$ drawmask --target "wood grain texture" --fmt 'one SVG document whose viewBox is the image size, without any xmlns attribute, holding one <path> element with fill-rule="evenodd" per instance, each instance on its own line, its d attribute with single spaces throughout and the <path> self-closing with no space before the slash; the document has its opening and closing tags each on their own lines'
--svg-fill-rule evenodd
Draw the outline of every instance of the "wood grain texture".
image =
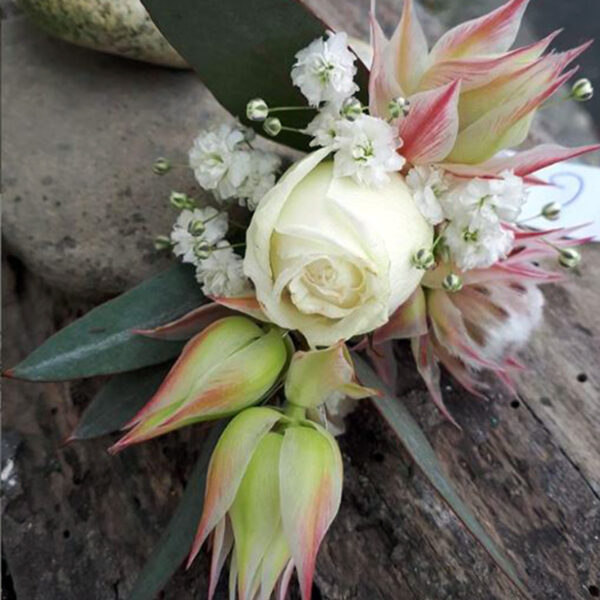
<svg viewBox="0 0 600 600">
<path fill-rule="evenodd" d="M 589 301 L 600 296 L 600 247 L 586 250 L 584 266 L 566 284 L 547 288 L 547 322 L 536 335 L 524 359 L 530 369 L 520 380 L 520 398 L 511 400 L 498 391 L 488 404 L 467 396 L 447 380 L 445 387 L 449 407 L 463 428 L 462 434 L 439 417 L 415 373 L 406 347 L 397 348 L 402 373 L 399 394 L 419 420 L 463 498 L 512 557 L 538 599 L 589 599 L 600 579 L 600 500 L 597 489 L 600 473 L 600 454 L 597 448 L 599 382 L 597 368 L 600 322 Z M 110 438 L 60 447 L 100 382 L 91 381 L 68 384 L 28 384 L 7 380 L 4 385 L 4 461 L 13 454 L 16 465 L 12 484 L 3 484 L 4 545 L 8 569 L 18 600 L 119 599 L 127 592 L 175 507 L 201 442 L 202 431 L 192 428 L 131 449 L 114 458 L 105 454 Z M 316 584 L 322 599 L 424 600 L 455 599 L 483 600 L 516 598 L 514 591 L 411 464 L 393 436 L 367 403 L 350 418 L 348 433 L 341 438 L 346 473 L 343 506 L 320 555 Z M 4 267 L 5 365 L 23 356 L 51 332 L 88 308 L 51 291 L 13 260 Z M 206 591 L 206 560 L 204 556 L 189 573 L 179 572 L 161 597 L 188 600 Z"/>
</svg>

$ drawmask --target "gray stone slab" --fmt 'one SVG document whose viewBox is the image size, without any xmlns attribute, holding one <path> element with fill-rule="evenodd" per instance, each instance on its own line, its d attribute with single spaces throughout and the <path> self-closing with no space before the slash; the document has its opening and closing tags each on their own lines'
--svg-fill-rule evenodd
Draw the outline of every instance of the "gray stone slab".
<svg viewBox="0 0 600 600">
<path fill-rule="evenodd" d="M 182 162 L 198 128 L 226 115 L 192 73 L 160 68 L 75 47 L 46 36 L 19 15 L 2 22 L 2 156 L 4 237 L 6 246 L 51 285 L 93 298 L 120 292 L 168 265 L 168 259 L 157 254 L 151 241 L 156 234 L 168 232 L 175 214 L 168 204 L 169 190 L 197 191 L 190 169 L 178 169 L 161 178 L 152 173 L 151 166 L 157 156 L 177 157 Z"/>
</svg>

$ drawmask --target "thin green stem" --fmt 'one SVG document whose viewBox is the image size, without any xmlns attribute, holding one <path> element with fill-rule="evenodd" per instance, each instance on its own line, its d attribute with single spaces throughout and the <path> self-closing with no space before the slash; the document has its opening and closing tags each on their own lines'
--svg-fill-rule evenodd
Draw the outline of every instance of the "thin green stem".
<svg viewBox="0 0 600 600">
<path fill-rule="evenodd" d="M 311 137 L 306 132 L 300 129 L 282 125 L 280 130 L 293 132 L 308 136 Z"/>
<path fill-rule="evenodd" d="M 290 402 L 286 402 L 284 406 L 284 414 L 294 421 L 298 421 L 306 418 L 306 410 L 304 407 L 298 406 Z"/>
<path fill-rule="evenodd" d="M 434 252 L 441 239 L 443 238 L 443 234 L 449 223 L 445 223 L 440 229 L 433 243 L 432 248 L 432 252 Z"/>
<path fill-rule="evenodd" d="M 281 112 L 300 111 L 307 110 L 317 110 L 316 108 L 309 106 L 302 106 L 294 107 L 296 106 L 293 106 L 289 107 L 277 107 L 269 108 L 269 115 L 270 113 Z"/>
<path fill-rule="evenodd" d="M 227 248 L 245 247 L 247 243 L 243 242 L 239 242 L 241 243 L 230 244 L 226 246 L 219 247 L 215 247 L 211 248 L 211 252 L 215 252 L 220 250 L 229 249 Z"/>
</svg>

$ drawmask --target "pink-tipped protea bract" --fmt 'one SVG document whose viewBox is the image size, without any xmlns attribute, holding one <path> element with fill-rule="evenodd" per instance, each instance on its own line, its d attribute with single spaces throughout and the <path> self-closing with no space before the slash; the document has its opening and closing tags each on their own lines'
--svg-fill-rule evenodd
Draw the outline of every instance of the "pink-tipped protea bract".
<svg viewBox="0 0 600 600">
<path fill-rule="evenodd" d="M 303 600 L 310 600 L 317 552 L 324 537 L 338 510 L 341 498 L 343 473 L 341 456 L 335 439 L 322 427 L 307 420 L 290 418 L 278 410 L 267 407 L 253 407 L 242 412 L 234 418 L 223 433 L 212 456 L 207 479 L 204 509 L 188 563 L 191 563 L 208 537 L 212 535 L 213 557 L 209 598 L 214 594 L 215 585 L 227 555 L 231 553 L 230 570 L 230 596 L 241 600 L 268 599 L 277 585 L 283 599 L 293 567 L 297 570 Z"/>
<path fill-rule="evenodd" d="M 277 328 L 264 329 L 246 317 L 234 316 L 218 320 L 188 342 L 179 358 L 152 399 L 126 426 L 130 431 L 110 449 L 115 451 L 194 423 L 228 416 L 256 403 L 270 391 L 278 380 L 288 360 L 289 352 L 282 331 Z"/>
</svg>

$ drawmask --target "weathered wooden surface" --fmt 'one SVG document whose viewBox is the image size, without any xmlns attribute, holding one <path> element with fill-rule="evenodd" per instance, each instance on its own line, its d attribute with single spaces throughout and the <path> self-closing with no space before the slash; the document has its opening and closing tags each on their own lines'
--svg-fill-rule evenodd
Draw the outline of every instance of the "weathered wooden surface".
<svg viewBox="0 0 600 600">
<path fill-rule="evenodd" d="M 497 394 L 491 403 L 483 403 L 447 386 L 448 405 L 463 428 L 462 434 L 440 418 L 415 374 L 405 348 L 398 348 L 402 371 L 400 395 L 420 421 L 460 493 L 520 567 L 536 599 L 594 598 L 600 583 L 600 454 L 598 447 L 600 380 L 597 368 L 600 321 L 594 309 L 600 294 L 600 247 L 587 248 L 584 265 L 565 285 L 548 287 L 547 320 L 524 358 L 531 370 L 522 377 L 518 401 Z M 3 409 L 4 463 L 13 456 L 16 468 L 3 484 L 5 575 L 6 598 L 24 600 L 123 599 L 174 509 L 202 437 L 194 428 L 133 448 L 113 458 L 105 454 L 109 439 L 61 447 L 99 382 L 64 384 L 28 384 L 5 380 Z M 316 586 L 322 598 L 371 600 L 515 599 L 515 592 L 432 490 L 419 472 L 412 473 L 403 451 L 368 403 L 350 419 L 349 432 L 341 438 L 346 470 L 343 506 L 320 555 Z M 4 267 L 4 363 L 13 364 L 55 330 L 88 308 L 48 289 L 12 258 Z M 164 591 L 163 598 L 182 600 L 201 597 L 206 588 L 206 558 L 201 559 L 189 573 L 180 572 Z"/>
<path fill-rule="evenodd" d="M 517 564 L 537 600 L 582 599 L 600 597 L 600 319 L 597 308 L 600 295 L 600 246 L 585 249 L 583 266 L 563 284 L 547 287 L 546 323 L 536 335 L 523 358 L 530 370 L 520 378 L 518 399 L 510 399 L 498 392 L 488 404 L 467 396 L 447 381 L 448 406 L 464 429 L 461 433 L 443 420 L 428 399 L 405 348 L 399 348 L 401 373 L 399 394 L 420 422 L 461 495 Z M 61 447 L 101 381 L 60 384 L 28 384 L 6 380 L 3 385 L 3 467 L 12 459 L 15 467 L 3 473 L 3 600 L 123 600 L 176 506 L 203 436 L 196 427 L 132 448 L 114 458 L 105 454 L 111 438 Z M 344 502 L 320 555 L 314 597 L 330 600 L 513 600 L 517 594 L 435 494 L 419 471 L 413 472 L 402 449 L 368 403 L 350 418 L 348 433 L 340 439 L 345 459 Z M 3 359 L 6 366 L 16 363 L 53 332 L 89 308 L 78 299 L 49 288 L 11 256 L 3 269 L 4 330 Z M 181 570 L 160 596 L 168 600 L 185 600 L 205 597 L 207 560 L 204 555 L 187 574 Z M 363 3 L 346 2 L 344 19 L 353 33 L 364 32 Z M 218 598 L 226 598 L 225 585 L 220 585 Z M 390 12 L 390 2 L 381 4 L 384 15 Z M 339 17 L 330 6 L 328 16 Z"/>
</svg>

